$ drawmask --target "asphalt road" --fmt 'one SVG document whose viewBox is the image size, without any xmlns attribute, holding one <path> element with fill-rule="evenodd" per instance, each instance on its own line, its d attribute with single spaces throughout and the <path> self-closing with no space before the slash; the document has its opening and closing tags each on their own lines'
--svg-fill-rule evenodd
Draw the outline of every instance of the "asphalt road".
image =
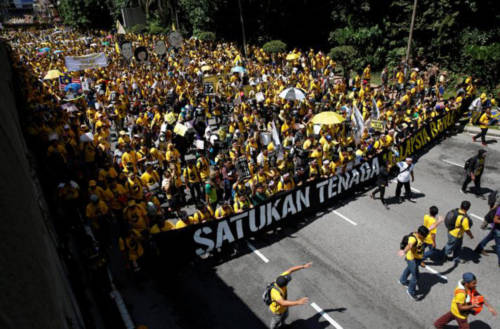
<svg viewBox="0 0 500 329">
<path fill-rule="evenodd" d="M 469 134 L 464 133 L 448 138 L 428 151 L 416 162 L 414 189 L 414 203 L 407 201 L 401 204 L 391 204 L 389 211 L 377 200 L 372 200 L 367 192 L 358 195 L 338 207 L 325 210 L 313 218 L 307 218 L 275 233 L 267 233 L 240 244 L 234 254 L 225 258 L 197 262 L 166 281 L 162 290 L 174 315 L 176 324 L 183 328 L 266 328 L 271 316 L 261 298 L 265 286 L 289 267 L 313 261 L 312 267 L 295 273 L 289 287 L 289 300 L 307 296 L 310 300 L 307 305 L 290 308 L 289 328 L 334 328 L 338 329 L 391 328 L 411 329 L 433 328 L 432 323 L 440 316 L 449 310 L 454 288 L 464 272 L 471 271 L 478 277 L 478 289 L 496 308 L 500 310 L 500 272 L 496 255 L 492 253 L 487 257 L 475 258 L 472 250 L 487 232 L 480 229 L 481 219 L 488 210 L 487 202 L 470 194 L 462 195 L 459 190 L 463 179 L 463 169 L 459 167 L 482 146 L 473 142 Z M 397 255 L 402 236 L 416 229 L 431 205 L 437 205 L 443 217 L 449 209 L 456 208 L 465 199 L 471 201 L 474 241 L 465 236 L 464 243 L 466 263 L 455 265 L 451 262 L 430 265 L 431 269 L 422 269 L 419 286 L 424 299 L 413 302 L 398 281 L 406 262 Z M 500 188 L 500 144 L 491 142 L 487 148 L 486 168 L 482 182 L 485 193 L 490 188 Z M 494 317 L 485 309 L 480 315 L 470 317 L 471 329 L 500 329 L 500 316 Z M 438 230 L 437 243 L 440 249 L 446 243 L 446 230 L 443 224 Z M 389 197 L 394 195 L 395 184 L 391 184 L 386 193 Z M 151 323 L 150 329 L 165 327 Z M 493 241 L 486 250 L 492 252 Z M 258 252 L 252 251 L 247 242 L 251 244 Z"/>
</svg>

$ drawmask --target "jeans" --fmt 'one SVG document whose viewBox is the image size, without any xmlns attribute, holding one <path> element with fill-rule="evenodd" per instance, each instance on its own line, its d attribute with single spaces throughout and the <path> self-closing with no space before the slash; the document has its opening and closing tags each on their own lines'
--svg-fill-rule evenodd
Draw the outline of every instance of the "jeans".
<svg viewBox="0 0 500 329">
<path fill-rule="evenodd" d="M 500 229 L 494 229 L 494 237 L 496 245 L 496 252 L 498 259 L 498 263 L 500 267 Z"/>
<path fill-rule="evenodd" d="M 413 260 L 406 260 L 407 264 L 407 266 L 403 272 L 400 278 L 400 280 L 401 284 L 405 285 L 408 284 L 408 291 L 412 296 L 415 296 L 416 292 L 416 287 L 419 277 L 419 267 L 422 261 L 423 260 L 417 259 Z M 408 282 L 408 275 L 409 277 L 411 273 L 411 277 L 409 283 L 409 285 Z"/>
<path fill-rule="evenodd" d="M 486 143 L 486 139 L 485 139 L 488 129 L 489 128 L 481 128 L 480 134 L 479 132 L 478 134 L 474 136 L 474 139 L 476 139 L 480 137 L 481 137 L 481 142 L 485 144 Z"/>
<path fill-rule="evenodd" d="M 280 314 L 278 314 L 272 313 L 272 316 L 270 326 L 271 329 L 277 329 L 283 327 L 285 321 L 288 316 L 288 311 L 287 309 L 284 313 Z"/>
<path fill-rule="evenodd" d="M 440 251 L 431 244 L 424 243 L 424 251 L 423 260 L 427 259 L 428 258 L 437 258 L 442 255 L 440 255 Z M 428 250 L 425 249 L 429 248 L 428 249 Z"/>
<path fill-rule="evenodd" d="M 456 262 L 459 258 L 459 254 L 460 254 L 463 241 L 463 238 L 457 238 L 453 236 L 448 233 L 448 241 L 444 248 L 445 255 L 448 256 L 452 253 L 453 253 L 453 258 Z"/>
<path fill-rule="evenodd" d="M 489 242 L 495 239 L 494 232 L 496 230 L 492 229 L 491 229 L 488 234 L 484 237 L 476 247 L 474 250 L 476 253 L 480 253 L 486 246 Z"/>
</svg>

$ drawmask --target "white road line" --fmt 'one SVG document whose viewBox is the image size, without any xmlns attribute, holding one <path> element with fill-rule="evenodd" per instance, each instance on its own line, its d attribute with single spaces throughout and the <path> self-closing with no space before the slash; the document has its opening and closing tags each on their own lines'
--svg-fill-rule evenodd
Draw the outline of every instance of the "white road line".
<svg viewBox="0 0 500 329">
<path fill-rule="evenodd" d="M 351 220 L 337 211 L 334 210 L 333 213 L 350 223 L 355 226 L 357 226 L 357 223 Z"/>
<path fill-rule="evenodd" d="M 260 258 L 266 263 L 270 262 L 269 261 L 269 259 L 264 256 L 259 250 L 249 242 L 247 242 L 247 246 Z"/>
<path fill-rule="evenodd" d="M 333 326 L 337 329 L 343 329 L 343 327 L 341 326 L 332 318 L 325 312 L 315 303 L 314 302 L 310 304 L 311 306 L 312 307 L 325 319 Z"/>
<path fill-rule="evenodd" d="M 464 168 L 464 166 L 460 164 L 458 164 L 454 162 L 447 160 L 443 159 L 442 161 L 452 165 L 457 166 L 463 168 Z"/>
<path fill-rule="evenodd" d="M 481 217 L 477 215 L 470 213 L 471 216 L 482 221 L 483 221 L 485 220 Z"/>
<path fill-rule="evenodd" d="M 430 272 L 437 275 L 441 278 L 447 281 L 448 281 L 448 278 L 447 277 L 440 274 L 439 272 L 427 265 L 426 265 L 424 269 L 425 269 Z"/>
</svg>

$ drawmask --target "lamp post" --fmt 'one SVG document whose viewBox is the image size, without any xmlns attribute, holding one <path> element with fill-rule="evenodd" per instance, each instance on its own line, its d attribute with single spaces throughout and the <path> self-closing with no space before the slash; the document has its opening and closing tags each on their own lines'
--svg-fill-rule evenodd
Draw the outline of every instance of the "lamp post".
<svg viewBox="0 0 500 329">
<path fill-rule="evenodd" d="M 407 47 L 405 62 L 405 66 L 408 66 L 408 62 L 410 53 L 411 43 L 413 33 L 415 16 L 416 14 L 417 0 L 414 0 L 413 10 L 412 15 L 410 27 L 408 42 Z"/>
</svg>

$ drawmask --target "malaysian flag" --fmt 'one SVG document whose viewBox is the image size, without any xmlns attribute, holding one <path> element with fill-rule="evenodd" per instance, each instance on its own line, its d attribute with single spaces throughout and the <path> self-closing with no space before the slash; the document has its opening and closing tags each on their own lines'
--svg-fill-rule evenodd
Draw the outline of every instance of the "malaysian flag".
<svg viewBox="0 0 500 329">
<path fill-rule="evenodd" d="M 72 77 L 71 80 L 72 83 L 76 83 L 81 84 L 81 80 L 80 77 Z"/>
<path fill-rule="evenodd" d="M 66 86 L 67 85 L 73 82 L 70 76 L 64 74 L 59 76 L 59 89 L 63 91 Z"/>
</svg>

